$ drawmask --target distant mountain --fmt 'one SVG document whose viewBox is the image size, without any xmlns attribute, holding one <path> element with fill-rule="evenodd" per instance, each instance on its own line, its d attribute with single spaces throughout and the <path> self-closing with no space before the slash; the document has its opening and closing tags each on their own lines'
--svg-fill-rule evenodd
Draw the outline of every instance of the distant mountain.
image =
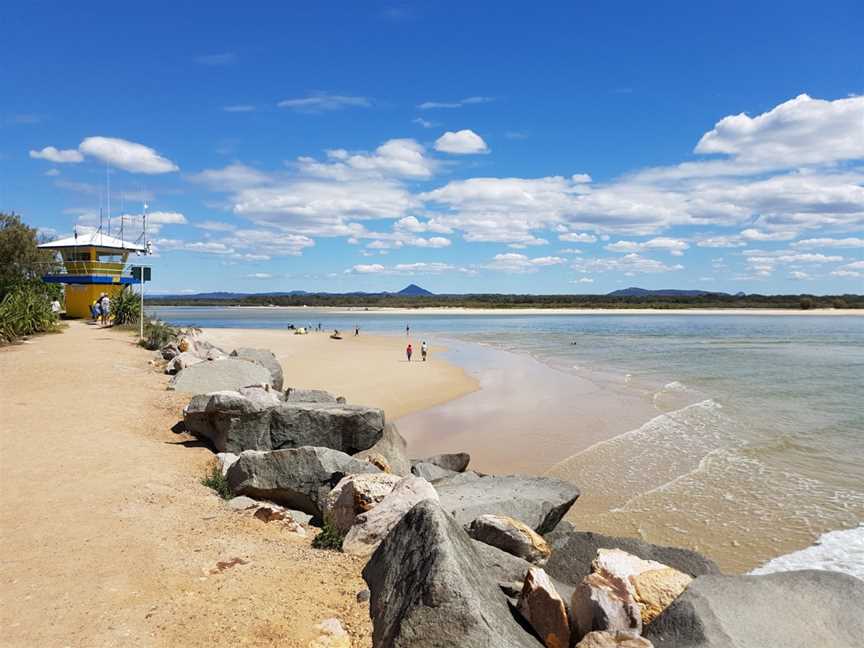
<svg viewBox="0 0 864 648">
<path fill-rule="evenodd" d="M 151 294 L 154 299 L 191 300 L 239 300 L 249 297 L 265 298 L 272 297 L 317 296 L 364 296 L 377 297 L 389 295 L 408 296 L 434 296 L 434 293 L 430 292 L 415 284 L 410 284 L 400 291 L 396 293 L 383 292 L 375 293 L 358 292 L 338 293 L 317 292 L 315 293 L 299 290 L 280 292 L 249 293 L 229 292 L 222 291 L 190 294 Z"/>
<path fill-rule="evenodd" d="M 698 290 L 689 290 L 667 289 L 652 290 L 635 287 L 629 287 L 629 288 L 618 290 L 608 293 L 609 297 L 699 297 L 710 294 L 726 294 L 722 293 Z"/>
<path fill-rule="evenodd" d="M 402 296 L 433 296 L 433 293 L 417 285 L 412 283 L 395 294 Z"/>
<path fill-rule="evenodd" d="M 207 292 L 209 293 L 179 294 L 163 294 L 155 293 L 151 296 L 155 298 L 169 299 L 210 300 L 235 300 L 250 296 L 250 293 L 222 292 Z M 288 292 L 279 292 L 255 293 L 256 296 L 277 297 L 306 295 L 310 293 L 304 291 L 292 291 Z"/>
</svg>

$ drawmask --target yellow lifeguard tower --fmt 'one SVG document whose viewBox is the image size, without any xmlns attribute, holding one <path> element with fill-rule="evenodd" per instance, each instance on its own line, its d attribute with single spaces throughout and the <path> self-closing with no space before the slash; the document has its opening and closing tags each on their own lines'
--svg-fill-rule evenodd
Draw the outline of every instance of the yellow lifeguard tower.
<svg viewBox="0 0 864 648">
<path fill-rule="evenodd" d="M 105 234 L 100 230 L 85 234 L 76 234 L 72 237 L 41 244 L 39 248 L 59 251 L 62 258 L 64 268 L 61 272 L 44 276 L 44 282 L 64 284 L 66 314 L 70 317 L 86 318 L 90 316 L 90 306 L 105 292 L 112 300 L 127 285 L 141 283 L 126 272 L 126 263 L 129 253 L 146 254 L 148 250 L 144 244 L 132 243 Z"/>
</svg>

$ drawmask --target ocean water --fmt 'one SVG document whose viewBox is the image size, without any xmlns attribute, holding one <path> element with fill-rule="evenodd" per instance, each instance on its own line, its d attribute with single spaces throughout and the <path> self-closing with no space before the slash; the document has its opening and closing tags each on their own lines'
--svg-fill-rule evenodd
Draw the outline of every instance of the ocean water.
<svg viewBox="0 0 864 648">
<path fill-rule="evenodd" d="M 601 532 L 635 534 L 650 541 L 692 547 L 712 556 L 728 569 L 746 572 L 784 554 L 796 556 L 764 565 L 826 565 L 860 575 L 864 524 L 864 317 L 845 316 L 673 315 L 438 315 L 356 312 L 338 314 L 307 309 L 152 308 L 163 319 L 182 325 L 277 328 L 322 323 L 326 329 L 361 327 L 361 331 L 399 333 L 410 323 L 413 335 L 439 340 L 446 338 L 528 355 L 553 369 L 585 378 L 604 389 L 625 391 L 650 405 L 651 416 L 628 431 L 568 456 L 565 451 L 547 473 L 582 485 L 584 494 L 569 516 L 575 524 Z M 838 547 L 860 547 L 842 556 Z"/>
</svg>

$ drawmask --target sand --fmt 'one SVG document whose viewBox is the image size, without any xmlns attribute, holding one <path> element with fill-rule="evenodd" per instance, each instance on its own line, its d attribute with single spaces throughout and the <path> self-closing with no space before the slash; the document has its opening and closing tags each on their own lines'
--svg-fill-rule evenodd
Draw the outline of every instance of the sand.
<svg viewBox="0 0 864 648">
<path fill-rule="evenodd" d="M 442 347 L 432 345 L 427 363 L 420 361 L 420 340 L 402 335 L 361 335 L 345 332 L 342 340 L 331 340 L 328 333 L 315 333 L 296 335 L 285 329 L 213 329 L 204 330 L 207 339 L 226 349 L 242 346 L 267 348 L 273 351 L 283 366 L 285 387 L 324 389 L 346 397 L 349 402 L 382 407 L 389 421 L 442 403 L 479 389 L 478 381 L 460 368 L 441 359 Z M 408 363 L 404 349 L 410 339 L 414 347 L 413 361 Z"/>
<path fill-rule="evenodd" d="M 366 587 L 360 576 L 362 561 L 342 554 L 310 549 L 310 538 L 298 539 L 277 527 L 233 512 L 199 481 L 212 457 L 211 451 L 186 435 L 171 432 L 187 399 L 165 390 L 166 377 L 147 364 L 152 355 L 133 344 L 130 335 L 72 322 L 64 333 L 36 337 L 26 343 L 0 349 L 0 555 L 0 624 L 3 646 L 307 646 L 317 622 L 330 617 L 340 618 L 352 636 L 352 646 L 371 646 L 368 603 L 357 603 L 355 594 Z M 236 558 L 247 562 L 219 572 L 217 562 Z"/>
<path fill-rule="evenodd" d="M 503 474 L 516 473 L 541 475 L 564 458 L 575 454 L 596 443 L 638 427 L 657 413 L 649 399 L 637 397 L 631 390 L 620 389 L 553 368 L 526 354 L 514 353 L 474 344 L 455 344 L 451 354 L 461 365 L 470 367 L 482 388 L 453 401 L 404 416 L 396 421 L 413 455 L 420 457 L 446 452 L 469 452 L 472 458 L 471 467 L 482 472 Z"/>
</svg>

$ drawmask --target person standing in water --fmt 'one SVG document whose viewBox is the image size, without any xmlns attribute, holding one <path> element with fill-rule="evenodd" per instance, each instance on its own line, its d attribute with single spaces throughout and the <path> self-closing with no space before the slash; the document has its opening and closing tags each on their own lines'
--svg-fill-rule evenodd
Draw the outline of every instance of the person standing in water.
<svg viewBox="0 0 864 648">
<path fill-rule="evenodd" d="M 406 324 L 406 336 L 409 336 L 410 334 L 410 325 Z"/>
<path fill-rule="evenodd" d="M 355 325 L 355 336 L 359 336 L 359 326 Z"/>
<path fill-rule="evenodd" d="M 424 363 L 427 359 L 427 355 L 428 349 L 427 342 L 424 340 L 421 345 L 421 352 L 422 360 Z"/>
<path fill-rule="evenodd" d="M 412 355 L 413 351 L 412 346 L 409 341 L 409 343 L 406 349 L 406 353 L 408 362 L 411 362 Z"/>
</svg>

